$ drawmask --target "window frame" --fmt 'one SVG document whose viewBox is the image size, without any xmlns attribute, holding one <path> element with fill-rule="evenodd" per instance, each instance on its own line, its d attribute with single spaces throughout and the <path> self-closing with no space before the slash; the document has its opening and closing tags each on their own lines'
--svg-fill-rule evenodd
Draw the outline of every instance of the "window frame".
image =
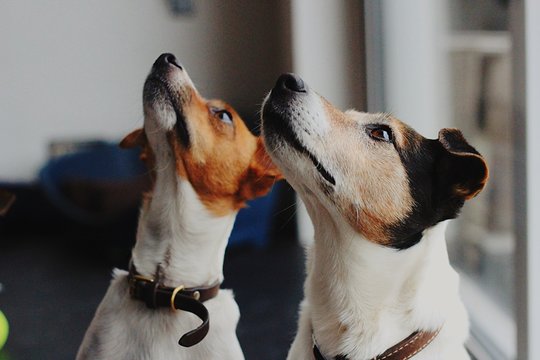
<svg viewBox="0 0 540 360">
<path fill-rule="evenodd" d="M 517 345 L 518 359 L 540 359 L 540 343 L 536 341 L 540 338 L 540 261 L 540 225 L 540 189 L 536 184 L 540 184 L 540 158 L 536 154 L 540 154 L 540 144 L 534 136 L 540 129 L 540 103 L 540 70 L 537 66 L 540 62 L 540 2 L 533 0 L 513 0 L 511 4 L 511 28 L 513 39 L 513 55 L 515 60 L 513 66 L 513 91 L 514 97 L 515 141 L 516 157 L 514 162 L 516 167 L 516 190 L 515 196 L 516 210 L 515 216 L 516 232 L 516 293 Z"/>
</svg>

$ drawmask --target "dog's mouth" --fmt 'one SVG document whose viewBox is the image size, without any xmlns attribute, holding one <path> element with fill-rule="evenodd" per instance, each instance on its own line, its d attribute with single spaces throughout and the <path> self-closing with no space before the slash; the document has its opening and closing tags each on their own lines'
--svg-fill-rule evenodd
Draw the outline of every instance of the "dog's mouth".
<svg viewBox="0 0 540 360">
<path fill-rule="evenodd" d="M 316 156 L 311 153 L 298 139 L 295 133 L 291 128 L 288 122 L 283 122 L 283 126 L 279 127 L 279 131 L 277 127 L 272 127 L 276 133 L 277 133 L 289 144 L 297 151 L 302 154 L 308 157 L 315 167 L 321 176 L 329 183 L 334 186 L 337 184 L 334 177 L 321 163 Z"/>
<path fill-rule="evenodd" d="M 301 99 L 310 94 L 309 90 L 303 80 L 298 76 L 294 74 L 283 74 L 278 79 L 274 87 L 263 104 L 262 115 L 265 132 L 281 137 L 298 152 L 308 157 L 324 180 L 332 185 L 336 185 L 335 177 L 321 164 L 318 158 L 305 147 L 299 139 L 297 134 L 293 129 L 291 125 L 292 118 L 291 117 L 291 107 L 295 103 L 295 99 Z"/>
<path fill-rule="evenodd" d="M 166 77 L 166 74 L 154 73 L 154 72 L 150 74 L 145 83 L 143 96 L 145 104 L 150 104 L 150 106 L 160 106 L 161 104 L 165 104 L 171 107 L 175 115 L 175 119 L 174 130 L 179 140 L 184 147 L 189 147 L 190 143 L 190 135 L 187 124 L 187 121 L 183 111 L 183 103 L 186 103 L 189 99 L 176 93 L 174 87 Z"/>
<path fill-rule="evenodd" d="M 323 178 L 331 184 L 334 185 L 336 184 L 335 178 L 323 167 L 316 157 L 309 152 L 309 151 L 305 150 L 306 154 L 313 163 L 318 172 L 320 173 Z"/>
<path fill-rule="evenodd" d="M 189 147 L 190 143 L 190 135 L 184 113 L 184 109 L 191 101 L 193 86 L 189 77 L 182 66 L 173 54 L 167 53 L 163 53 L 156 59 L 148 76 L 145 82 L 143 90 L 143 102 L 145 107 L 153 110 L 156 114 L 157 125 L 162 128 L 168 131 L 174 130 L 179 141 L 184 147 Z M 174 117 L 171 115 L 174 111 Z"/>
<path fill-rule="evenodd" d="M 324 167 L 314 155 L 307 150 L 307 149 L 303 148 L 303 153 L 311 160 L 314 165 L 316 169 L 324 179 L 332 185 L 334 186 L 336 183 L 335 179 Z"/>
</svg>

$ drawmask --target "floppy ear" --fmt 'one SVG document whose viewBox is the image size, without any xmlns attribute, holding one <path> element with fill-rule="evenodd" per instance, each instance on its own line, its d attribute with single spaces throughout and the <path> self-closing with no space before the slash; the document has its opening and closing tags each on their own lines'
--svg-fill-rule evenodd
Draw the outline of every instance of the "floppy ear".
<svg viewBox="0 0 540 360">
<path fill-rule="evenodd" d="M 265 195 L 276 181 L 283 179 L 281 172 L 274 164 L 266 151 L 262 140 L 259 136 L 257 139 L 257 148 L 255 152 L 245 176 L 242 180 L 240 187 L 239 196 L 242 201 L 253 199 Z"/>
<path fill-rule="evenodd" d="M 442 129 L 439 133 L 438 139 L 443 149 L 443 153 L 437 167 L 439 185 L 446 189 L 446 194 L 452 197 L 464 200 L 468 200 L 474 197 L 484 188 L 489 176 L 489 172 L 487 164 L 482 156 L 470 145 L 467 142 L 460 131 L 456 129 Z"/>
<path fill-rule="evenodd" d="M 127 149 L 139 146 L 144 146 L 146 143 L 146 136 L 142 127 L 131 132 L 123 138 L 119 144 L 121 148 Z"/>
<path fill-rule="evenodd" d="M 136 147 L 141 147 L 139 158 L 147 167 L 149 169 L 153 171 L 154 167 L 155 161 L 154 155 L 150 147 L 145 133 L 143 128 L 140 128 L 133 131 L 124 137 L 124 139 L 120 142 L 119 146 L 124 149 L 128 149 Z"/>
</svg>

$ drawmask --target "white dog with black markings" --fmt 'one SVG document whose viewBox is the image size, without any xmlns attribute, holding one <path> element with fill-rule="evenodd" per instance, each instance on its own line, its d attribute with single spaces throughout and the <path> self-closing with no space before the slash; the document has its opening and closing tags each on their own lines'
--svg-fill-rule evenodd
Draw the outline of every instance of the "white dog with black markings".
<svg viewBox="0 0 540 360">
<path fill-rule="evenodd" d="M 262 111 L 264 140 L 271 157 L 304 201 L 315 228 L 315 242 L 308 250 L 304 300 L 301 306 L 298 332 L 289 353 L 289 360 L 336 359 L 364 360 L 371 359 L 469 359 L 464 343 L 468 335 L 468 321 L 466 312 L 458 294 L 458 276 L 449 263 L 445 239 L 446 220 L 456 217 L 465 200 L 472 198 L 482 190 L 488 178 L 488 168 L 480 154 L 465 141 L 457 129 L 442 129 L 437 140 L 426 139 L 405 124 L 387 114 L 369 114 L 350 110 L 343 113 L 307 87 L 299 76 L 284 73 L 264 102 Z"/>
<path fill-rule="evenodd" d="M 248 200 L 265 194 L 280 175 L 267 155 L 261 139 L 252 135 L 232 107 L 220 100 L 206 100 L 198 93 L 189 77 L 172 54 L 163 54 L 156 60 L 144 86 L 144 127 L 129 134 L 120 144 L 125 147 L 142 146 L 141 157 L 153 172 L 153 189 L 145 198 L 140 216 L 136 244 L 133 250 L 130 272 L 117 270 L 106 294 L 98 308 L 77 355 L 77 359 L 95 360 L 136 359 L 159 360 L 184 359 L 197 360 L 222 359 L 244 359 L 236 334 L 239 310 L 230 290 L 218 290 L 223 278 L 222 270 L 225 249 L 237 212 Z"/>
</svg>

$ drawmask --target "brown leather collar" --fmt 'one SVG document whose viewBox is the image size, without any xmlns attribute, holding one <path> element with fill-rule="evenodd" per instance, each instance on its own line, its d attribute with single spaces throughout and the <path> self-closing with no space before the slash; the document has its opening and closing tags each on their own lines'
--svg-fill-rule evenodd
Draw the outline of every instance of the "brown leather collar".
<svg viewBox="0 0 540 360">
<path fill-rule="evenodd" d="M 372 360 L 408 360 L 417 354 L 429 345 L 437 336 L 443 327 L 441 327 L 434 331 L 417 331 L 413 333 L 408 337 L 385 351 L 381 354 L 371 359 Z M 313 340 L 313 353 L 316 360 L 327 360 L 320 351 L 314 339 Z M 345 355 L 339 355 L 333 358 L 336 360 L 346 360 L 349 358 Z"/>
<path fill-rule="evenodd" d="M 179 341 L 179 345 L 186 347 L 190 347 L 202 341 L 209 331 L 209 314 L 203 302 L 215 297 L 219 293 L 220 283 L 207 287 L 184 288 L 182 285 L 175 288 L 163 286 L 160 282 L 159 277 L 159 270 L 154 278 L 144 276 L 138 273 L 132 262 L 130 262 L 128 278 L 130 295 L 134 299 L 142 301 L 146 304 L 148 308 L 154 309 L 162 307 L 169 307 L 175 312 L 177 309 L 190 312 L 196 315 L 203 321 L 201 325 L 195 329 L 190 331 L 182 336 Z"/>
</svg>

